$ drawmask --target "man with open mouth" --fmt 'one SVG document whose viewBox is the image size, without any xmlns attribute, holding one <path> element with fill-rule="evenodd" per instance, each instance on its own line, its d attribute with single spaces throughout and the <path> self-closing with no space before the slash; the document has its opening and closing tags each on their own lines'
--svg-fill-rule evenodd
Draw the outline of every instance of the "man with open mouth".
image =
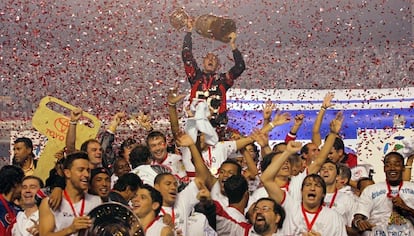
<svg viewBox="0 0 414 236">
<path fill-rule="evenodd" d="M 384 169 L 386 181 L 371 185 L 365 188 L 361 195 L 357 210 L 354 216 L 352 224 L 354 228 L 364 235 L 411 235 L 414 230 L 414 183 L 407 181 L 403 181 L 403 173 L 405 168 L 404 163 L 404 156 L 397 152 L 391 152 L 384 156 Z"/>
</svg>

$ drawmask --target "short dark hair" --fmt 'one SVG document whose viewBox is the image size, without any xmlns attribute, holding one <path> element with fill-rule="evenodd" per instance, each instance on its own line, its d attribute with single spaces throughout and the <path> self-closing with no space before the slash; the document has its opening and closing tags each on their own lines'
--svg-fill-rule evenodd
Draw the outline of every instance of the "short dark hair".
<svg viewBox="0 0 414 236">
<path fill-rule="evenodd" d="M 237 203 L 241 201 L 243 197 L 243 196 L 248 190 L 248 184 L 244 176 L 240 175 L 233 175 L 227 179 L 224 183 L 224 188 L 226 195 L 228 198 L 229 204 Z"/>
<path fill-rule="evenodd" d="M 385 164 L 387 158 L 388 160 L 389 156 L 397 156 L 401 161 L 403 166 L 404 164 L 404 156 L 398 152 L 392 151 L 394 152 L 391 152 L 387 153 L 384 157 L 383 163 Z"/>
<path fill-rule="evenodd" d="M 0 170 L 0 193 L 3 194 L 8 194 L 16 185 L 21 184 L 24 177 L 24 173 L 22 169 L 20 167 L 12 165 L 4 165 Z"/>
<path fill-rule="evenodd" d="M 137 146 L 132 149 L 129 155 L 129 160 L 131 165 L 133 169 L 143 164 L 147 164 L 149 159 L 150 159 L 151 155 L 149 148 L 145 145 L 139 144 Z"/>
<path fill-rule="evenodd" d="M 87 152 L 87 148 L 90 143 L 97 143 L 101 144 L 100 143 L 98 140 L 94 139 L 89 139 L 82 143 L 80 150 L 84 152 Z"/>
<path fill-rule="evenodd" d="M 278 143 L 274 145 L 273 144 L 272 151 L 275 152 L 280 152 L 278 150 L 279 146 L 281 146 L 285 145 L 286 147 L 287 143 L 285 142 L 280 142 Z"/>
<path fill-rule="evenodd" d="M 344 150 L 345 152 L 345 148 L 344 143 L 342 139 L 338 137 L 336 137 L 335 140 L 333 147 L 336 150 Z"/>
<path fill-rule="evenodd" d="M 260 162 L 261 172 L 263 173 L 267 167 L 271 164 L 273 157 L 279 154 L 284 153 L 282 152 L 272 152 L 267 154 L 265 154 L 267 155 L 263 156 L 263 159 L 261 163 Z"/>
<path fill-rule="evenodd" d="M 17 138 L 14 142 L 14 144 L 19 143 L 24 143 L 26 147 L 31 149 L 32 151 L 33 149 L 33 144 L 31 139 L 26 137 L 19 137 L 21 138 Z"/>
<path fill-rule="evenodd" d="M 286 214 L 284 208 L 273 199 L 268 197 L 263 197 L 256 201 L 256 206 L 259 202 L 264 201 L 269 201 L 273 202 L 274 206 L 273 207 L 273 212 L 278 215 L 280 216 L 280 220 L 277 225 L 278 230 L 279 229 L 282 228 L 284 220 L 285 220 Z"/>
<path fill-rule="evenodd" d="M 305 143 L 307 144 L 303 145 L 300 151 L 300 154 L 308 154 L 309 153 L 309 149 L 308 145 L 312 143 Z"/>
<path fill-rule="evenodd" d="M 158 137 L 161 137 L 166 143 L 166 137 L 162 132 L 158 131 L 153 131 L 149 133 L 146 138 L 146 143 L 148 146 L 148 141 L 151 139 Z"/>
<path fill-rule="evenodd" d="M 361 177 L 357 182 L 357 186 L 356 186 L 358 190 L 361 190 L 361 186 L 363 182 L 368 181 L 373 181 L 371 182 L 375 183 L 373 179 L 369 177 Z"/>
<path fill-rule="evenodd" d="M 322 166 L 325 164 L 331 164 L 335 166 L 336 170 L 336 175 L 339 175 L 339 165 L 338 167 L 337 163 L 334 162 L 330 159 L 326 159 L 324 163 L 323 162 Z"/>
<path fill-rule="evenodd" d="M 165 172 L 161 173 L 157 174 L 157 175 L 154 180 L 154 185 L 156 184 L 160 184 L 160 183 L 164 177 L 168 175 L 171 176 L 172 176 L 176 179 L 177 183 L 178 183 L 178 182 L 175 176 L 172 174 L 168 172 Z"/>
<path fill-rule="evenodd" d="M 88 154 L 86 152 L 80 151 L 79 152 L 75 152 L 68 155 L 64 158 L 63 165 L 63 169 L 69 169 L 71 168 L 74 161 L 78 159 L 83 159 L 89 161 Z"/>
<path fill-rule="evenodd" d="M 37 180 L 40 187 L 40 188 L 44 188 L 44 183 L 42 179 L 37 176 L 31 175 L 27 175 L 29 176 L 25 176 L 22 180 L 23 183 L 25 180 L 32 179 Z"/>
<path fill-rule="evenodd" d="M 241 175 L 242 171 L 242 167 L 241 166 L 236 160 L 232 159 L 227 159 L 219 166 L 221 167 L 226 164 L 232 164 L 236 166 L 237 168 L 237 175 Z"/>
<path fill-rule="evenodd" d="M 115 184 L 114 183 L 113 189 L 119 191 L 125 191 L 129 185 L 131 191 L 135 191 L 140 187 L 143 185 L 141 178 L 137 175 L 133 173 L 127 173 L 119 177 Z"/>
<path fill-rule="evenodd" d="M 156 189 L 150 185 L 148 184 L 144 184 L 139 188 L 145 189 L 149 192 L 153 203 L 155 202 L 159 203 L 159 207 L 156 209 L 155 210 L 155 215 L 158 216 L 161 210 L 163 203 L 163 198 L 161 193 Z"/>
<path fill-rule="evenodd" d="M 128 138 L 121 143 L 118 155 L 121 156 L 124 154 L 124 149 L 129 146 L 137 143 L 137 141 L 133 138 Z"/>
<path fill-rule="evenodd" d="M 337 167 L 339 171 L 339 174 L 338 175 L 342 178 L 347 178 L 348 180 L 346 184 L 349 184 L 349 182 L 351 178 L 351 171 L 350 169 L 346 164 L 342 163 L 337 163 Z"/>
</svg>

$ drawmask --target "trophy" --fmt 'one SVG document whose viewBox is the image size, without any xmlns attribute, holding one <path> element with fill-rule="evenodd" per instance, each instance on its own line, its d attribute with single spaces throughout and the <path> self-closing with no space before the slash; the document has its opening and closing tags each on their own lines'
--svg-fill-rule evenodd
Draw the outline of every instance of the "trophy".
<svg viewBox="0 0 414 236">
<path fill-rule="evenodd" d="M 193 26 L 196 32 L 204 37 L 220 41 L 224 43 L 229 43 L 230 41 L 229 34 L 236 31 L 236 25 L 233 20 L 208 14 L 204 14 L 196 18 L 194 22 Z M 170 23 L 174 28 L 178 30 L 186 26 L 187 22 L 190 18 L 186 12 L 182 8 L 174 11 L 170 16 Z"/>
</svg>

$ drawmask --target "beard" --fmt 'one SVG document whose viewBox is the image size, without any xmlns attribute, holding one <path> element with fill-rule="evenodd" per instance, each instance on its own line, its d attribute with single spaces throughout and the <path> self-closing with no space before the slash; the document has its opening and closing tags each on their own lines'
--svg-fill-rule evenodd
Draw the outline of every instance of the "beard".
<svg viewBox="0 0 414 236">
<path fill-rule="evenodd" d="M 270 226 L 266 221 L 265 224 L 261 225 L 257 225 L 255 222 L 254 227 L 254 229 L 256 233 L 261 234 L 269 230 Z"/>
</svg>

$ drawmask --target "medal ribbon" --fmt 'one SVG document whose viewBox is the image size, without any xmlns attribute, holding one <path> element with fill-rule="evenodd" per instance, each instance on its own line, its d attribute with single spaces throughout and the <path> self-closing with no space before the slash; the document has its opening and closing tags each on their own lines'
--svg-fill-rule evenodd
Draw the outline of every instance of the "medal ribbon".
<svg viewBox="0 0 414 236">
<path fill-rule="evenodd" d="M 67 192 L 66 191 L 65 189 L 64 191 L 64 196 L 65 198 L 68 202 L 73 212 L 75 217 L 77 217 L 77 214 L 73 204 Z M 81 209 L 79 215 L 79 216 L 83 216 L 84 212 L 85 203 L 85 199 L 86 198 L 82 197 Z"/>
<path fill-rule="evenodd" d="M 172 216 L 172 223 L 173 221 L 175 225 L 175 218 L 174 207 L 170 208 L 172 209 L 171 218 Z M 161 208 L 161 213 L 162 211 L 163 215 L 166 215 L 167 214 L 163 208 Z"/>
<path fill-rule="evenodd" d="M 145 229 L 144 231 L 146 232 L 154 223 L 155 222 L 161 217 L 158 216 L 156 217 L 155 217 Z"/>
<path fill-rule="evenodd" d="M 389 198 L 393 198 L 393 196 L 391 194 L 391 187 L 388 181 L 386 181 L 388 191 L 387 196 Z M 400 181 L 400 183 L 398 189 L 397 195 L 394 197 L 398 197 L 399 195 L 399 191 L 401 190 L 403 183 L 403 181 Z"/>
<path fill-rule="evenodd" d="M 339 190 L 335 189 L 335 192 L 330 203 L 329 208 L 332 208 L 333 205 L 337 195 L 338 191 Z"/>
<path fill-rule="evenodd" d="M 302 212 L 303 216 L 304 216 L 308 231 L 312 231 L 311 230 L 318 216 L 322 209 L 322 205 L 319 207 L 315 215 L 310 223 L 309 222 L 308 218 L 307 217 L 306 211 L 303 205 L 303 204 L 302 202 L 301 209 L 302 207 Z"/>
</svg>

